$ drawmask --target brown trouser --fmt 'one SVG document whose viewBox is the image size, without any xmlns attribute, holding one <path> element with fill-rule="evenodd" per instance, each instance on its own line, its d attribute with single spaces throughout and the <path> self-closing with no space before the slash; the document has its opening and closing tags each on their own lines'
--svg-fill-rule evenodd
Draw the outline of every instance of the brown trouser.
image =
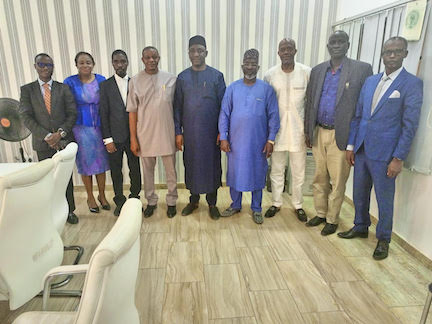
<svg viewBox="0 0 432 324">
<path fill-rule="evenodd" d="M 346 160 L 345 151 L 341 151 L 337 146 L 335 136 L 335 130 L 329 130 L 317 126 L 314 137 L 312 150 L 316 166 L 315 174 L 313 184 L 314 205 L 318 216 L 327 219 L 327 223 L 338 224 L 340 211 L 345 195 L 346 182 L 349 176 L 350 170 L 350 166 Z"/>
<path fill-rule="evenodd" d="M 141 158 L 143 169 L 142 167 L 142 171 L 144 179 L 144 193 L 149 205 L 156 205 L 158 200 L 158 196 L 155 192 L 154 177 L 154 171 L 156 163 L 156 157 L 143 157 Z M 168 206 L 175 206 L 178 197 L 177 190 L 177 180 L 175 164 L 175 154 L 171 154 L 173 155 L 161 156 L 162 161 L 164 165 L 166 178 L 167 187 L 168 191 L 166 197 L 166 202 Z"/>
</svg>

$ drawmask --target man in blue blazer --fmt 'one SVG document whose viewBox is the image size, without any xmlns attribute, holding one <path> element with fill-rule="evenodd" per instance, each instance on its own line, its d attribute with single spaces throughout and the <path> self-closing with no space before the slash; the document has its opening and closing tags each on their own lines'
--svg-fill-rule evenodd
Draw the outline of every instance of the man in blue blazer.
<svg viewBox="0 0 432 324">
<path fill-rule="evenodd" d="M 379 211 L 379 219 L 376 230 L 378 243 L 373 255 L 374 259 L 381 260 L 388 256 L 389 243 L 391 238 L 395 187 L 395 178 L 402 171 L 403 162 L 408 154 L 418 126 L 423 96 L 423 81 L 406 71 L 402 65 L 404 59 L 407 55 L 407 41 L 401 37 L 391 37 L 384 44 L 381 56 L 385 67 L 385 72 L 374 75 L 368 78 L 363 86 L 357 103 L 356 112 L 350 126 L 350 132 L 346 156 L 349 163 L 354 166 L 354 196 L 355 214 L 354 227 L 348 231 L 338 233 L 339 237 L 348 239 L 368 236 L 368 228 L 371 223 L 369 213 L 371 187 L 374 185 Z"/>
</svg>

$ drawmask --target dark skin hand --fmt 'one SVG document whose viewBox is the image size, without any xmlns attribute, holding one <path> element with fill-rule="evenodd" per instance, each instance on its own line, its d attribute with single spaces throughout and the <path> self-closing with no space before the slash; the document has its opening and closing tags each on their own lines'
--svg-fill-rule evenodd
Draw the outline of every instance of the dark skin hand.
<svg viewBox="0 0 432 324">
<path fill-rule="evenodd" d="M 403 161 L 395 158 L 394 157 L 388 166 L 387 171 L 387 176 L 390 178 L 394 178 L 402 171 Z"/>
<path fill-rule="evenodd" d="M 231 151 L 230 148 L 229 142 L 226 140 L 221 140 L 220 143 L 220 147 L 222 151 L 226 153 Z"/>
<path fill-rule="evenodd" d="M 116 147 L 113 141 L 112 143 L 110 143 L 106 145 L 106 149 L 108 153 L 113 153 L 117 151 Z"/>
<path fill-rule="evenodd" d="M 52 133 L 50 137 L 45 140 L 51 148 L 56 149 L 58 149 L 58 145 L 60 140 L 61 140 L 61 136 L 59 132 L 54 132 L 56 133 Z"/>
<path fill-rule="evenodd" d="M 273 144 L 272 144 L 268 142 L 266 142 L 265 146 L 262 152 L 266 154 L 266 158 L 268 158 L 272 155 L 273 149 Z"/>
<path fill-rule="evenodd" d="M 183 151 L 183 143 L 184 145 L 183 139 L 183 135 L 176 135 L 175 140 L 177 150 L 182 151 Z"/>
<path fill-rule="evenodd" d="M 346 159 L 348 163 L 350 166 L 354 166 L 355 160 L 355 155 L 353 151 L 347 150 L 346 153 Z"/>
<path fill-rule="evenodd" d="M 131 138 L 130 145 L 131 150 L 135 156 L 139 157 L 140 148 L 137 140 L 136 137 L 135 138 Z"/>
<path fill-rule="evenodd" d="M 312 144 L 310 140 L 308 135 L 305 135 L 305 143 L 308 148 L 312 148 Z"/>
</svg>

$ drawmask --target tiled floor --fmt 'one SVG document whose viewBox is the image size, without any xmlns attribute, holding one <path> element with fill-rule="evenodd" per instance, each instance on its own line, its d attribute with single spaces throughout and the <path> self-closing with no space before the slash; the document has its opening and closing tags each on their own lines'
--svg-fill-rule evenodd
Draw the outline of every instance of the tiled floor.
<svg viewBox="0 0 432 324">
<path fill-rule="evenodd" d="M 141 238 L 141 255 L 136 294 L 136 304 L 143 324 L 162 323 L 208 323 L 212 324 L 293 323 L 380 323 L 418 323 L 427 294 L 427 285 L 432 279 L 432 272 L 394 242 L 391 243 L 389 259 L 378 262 L 371 258 L 376 242 L 373 233 L 367 239 L 341 240 L 335 234 L 325 238 L 319 234 L 321 227 L 309 228 L 297 220 L 288 195 L 284 194 L 284 207 L 274 218 L 268 219 L 260 226 L 253 223 L 249 209 L 250 195 L 246 193 L 242 212 L 230 218 L 214 221 L 209 218 L 208 211 L 203 198 L 199 209 L 185 218 L 179 214 L 188 201 L 187 190 L 179 189 L 178 215 L 171 220 L 166 217 L 165 190 L 159 190 L 160 202 L 155 214 L 151 218 L 143 219 Z M 90 214 L 85 203 L 85 193 L 77 192 L 79 224 L 66 226 L 63 236 L 65 244 L 79 244 L 86 248 L 82 263 L 87 262 L 93 250 L 117 219 L 110 212 L 104 211 L 99 214 Z M 16 316 L 24 311 L 41 309 L 41 298 L 35 298 L 18 310 L 10 312 L 6 301 L 0 302 L 0 323 L 11 323 Z M 78 304 L 78 299 L 54 298 L 50 300 L 50 310 L 74 310 Z M 338 230 L 347 230 L 352 226 L 353 210 L 351 206 L 344 204 L 341 214 L 342 220 Z M 230 204 L 228 188 L 219 190 L 219 207 L 221 211 Z M 306 197 L 304 206 L 309 217 L 314 215 L 312 197 Z M 263 203 L 264 211 L 272 204 L 270 194 L 265 191 Z M 79 287 L 84 277 L 78 276 L 68 285 L 72 288 Z M 66 255 L 65 262 L 69 262 L 71 255 Z M 431 314 L 428 323 L 432 323 Z"/>
</svg>

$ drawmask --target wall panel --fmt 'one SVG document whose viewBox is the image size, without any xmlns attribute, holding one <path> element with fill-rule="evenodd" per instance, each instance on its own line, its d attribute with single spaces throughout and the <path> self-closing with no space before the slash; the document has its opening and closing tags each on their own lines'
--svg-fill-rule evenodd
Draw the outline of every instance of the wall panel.
<svg viewBox="0 0 432 324">
<path fill-rule="evenodd" d="M 56 66 L 53 77 L 60 81 L 77 72 L 73 60 L 76 52 L 83 50 L 92 53 L 96 61 L 95 71 L 108 77 L 113 73 L 110 56 L 113 49 L 122 48 L 128 53 L 130 61 L 128 75 L 133 76 L 144 68 L 140 60 L 142 47 L 153 45 L 160 49 L 161 59 L 160 68 L 176 74 L 189 66 L 187 47 L 189 37 L 199 32 L 206 37 L 209 53 L 208 64 L 222 71 L 228 84 L 242 76 L 240 66 L 244 50 L 254 47 L 260 51 L 260 78 L 266 70 L 278 62 L 277 47 L 282 36 L 294 38 L 298 45 L 297 61 L 313 66 L 327 58 L 325 44 L 336 14 L 337 0 L 162 0 L 0 0 L 0 97 L 9 97 L 19 100 L 19 86 L 37 79 L 33 66 L 33 57 L 39 52 L 46 52 L 53 56 Z M 19 155 L 18 144 L 0 141 L 0 162 L 14 162 Z M 177 162 L 179 182 L 183 182 L 184 176 L 183 164 L 179 153 Z M 35 158 L 29 138 L 22 142 L 27 154 Z M 157 167 L 157 183 L 164 183 L 163 168 Z M 75 183 L 81 184 L 79 177 L 75 174 Z"/>
</svg>

